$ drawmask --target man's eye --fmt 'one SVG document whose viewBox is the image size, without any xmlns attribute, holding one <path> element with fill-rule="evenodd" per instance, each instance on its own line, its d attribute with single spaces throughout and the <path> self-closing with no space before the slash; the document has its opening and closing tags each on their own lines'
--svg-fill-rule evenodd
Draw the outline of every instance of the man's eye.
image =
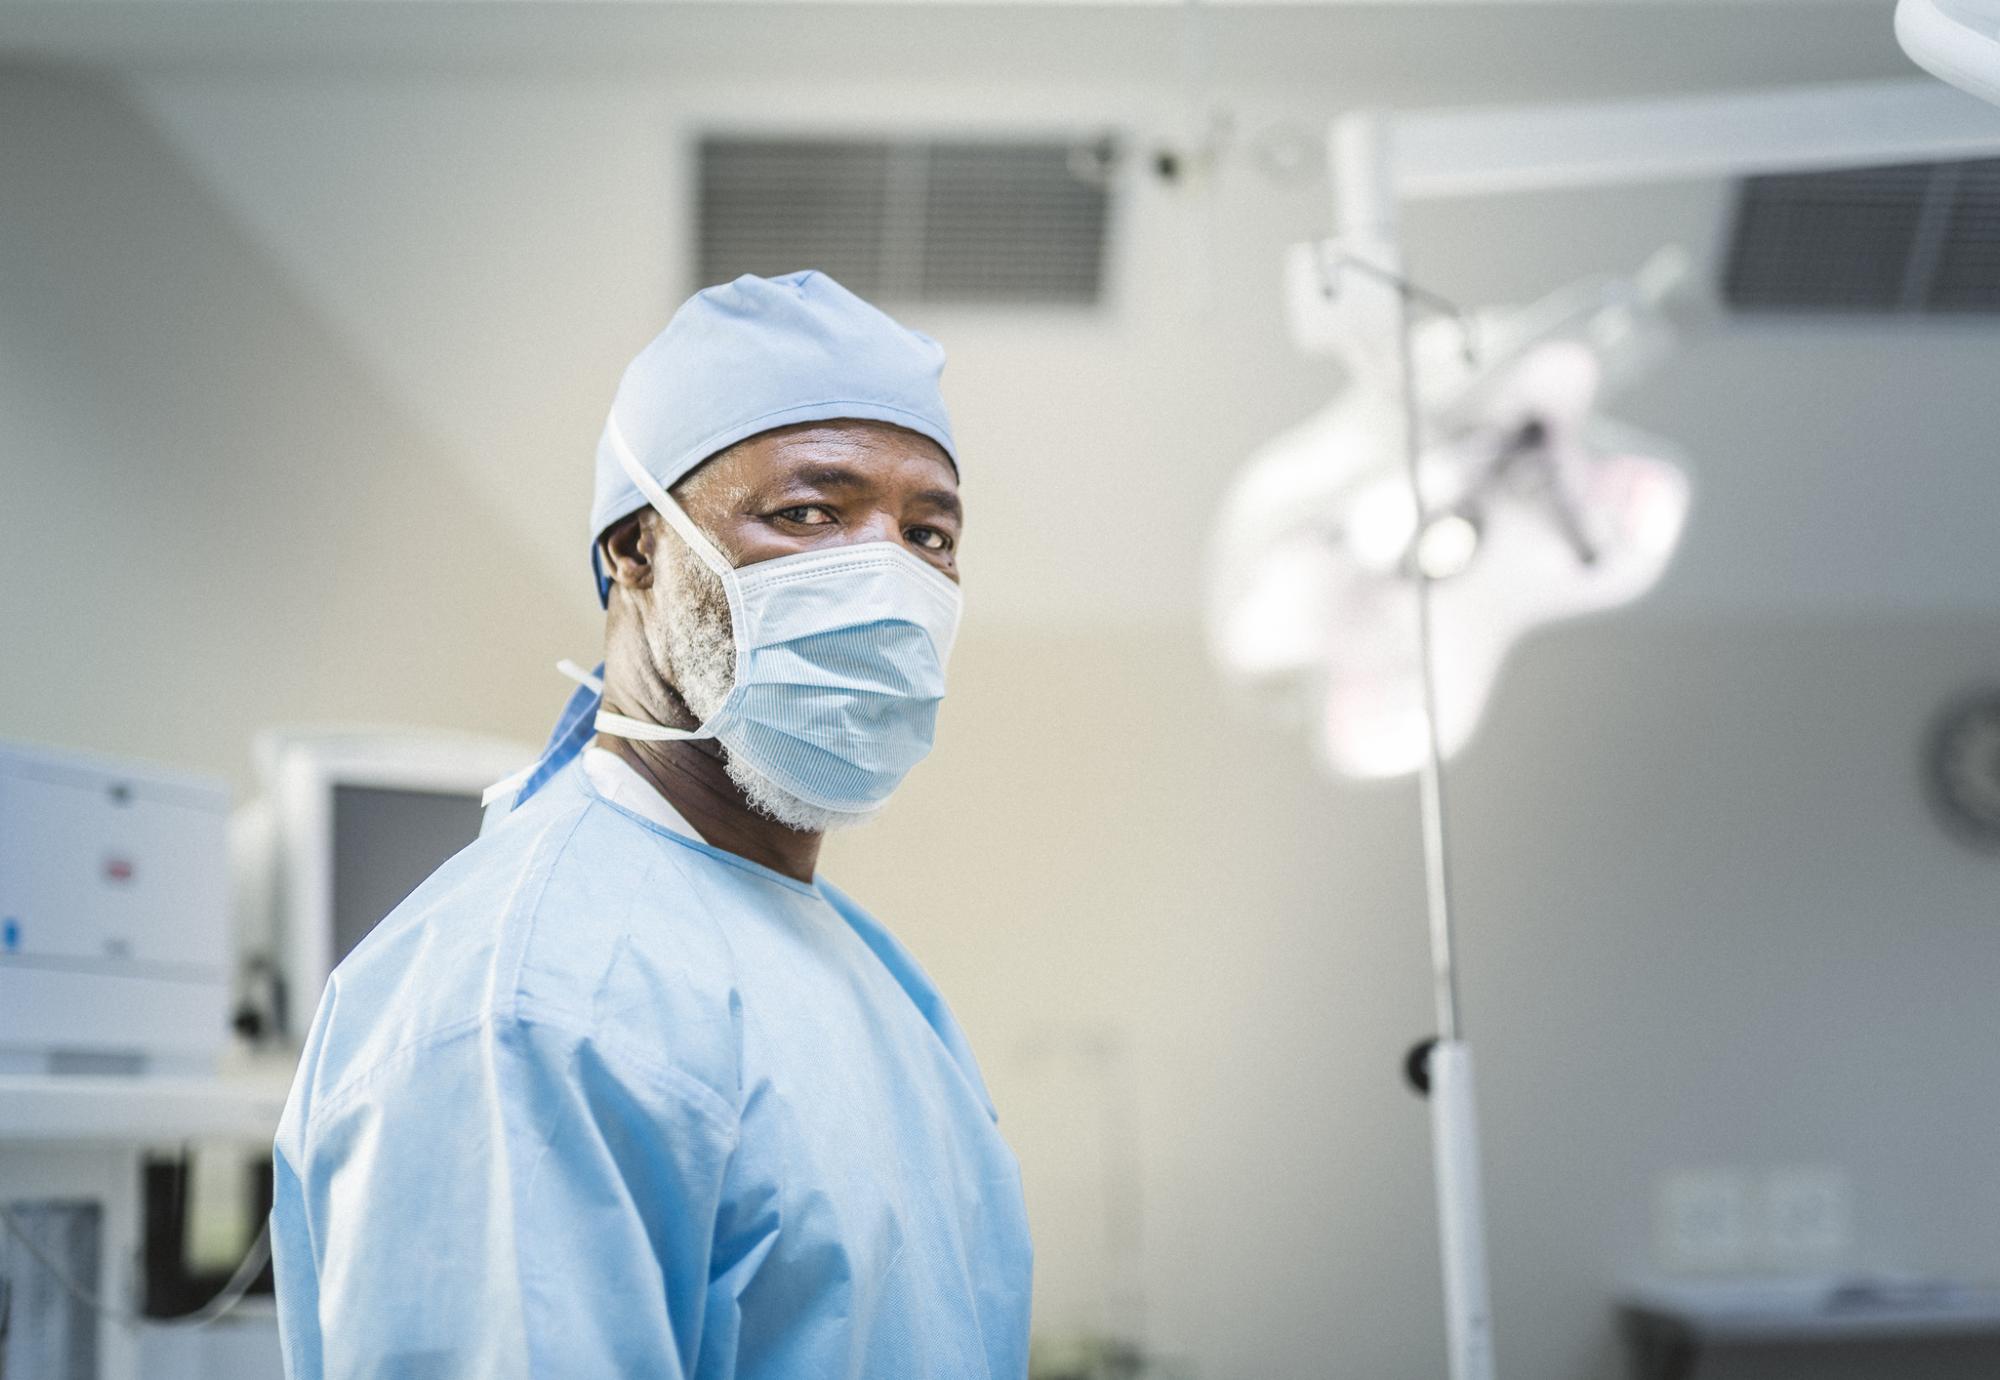
<svg viewBox="0 0 2000 1380">
<path fill-rule="evenodd" d="M 779 511 L 775 516 L 804 525 L 825 525 L 835 520 L 830 511 L 820 505 L 800 505 Z"/>
<path fill-rule="evenodd" d="M 928 527 L 917 527 L 909 530 L 906 534 L 910 540 L 923 549 L 936 552 L 948 551 L 952 544 L 950 537 L 937 529 Z"/>
</svg>

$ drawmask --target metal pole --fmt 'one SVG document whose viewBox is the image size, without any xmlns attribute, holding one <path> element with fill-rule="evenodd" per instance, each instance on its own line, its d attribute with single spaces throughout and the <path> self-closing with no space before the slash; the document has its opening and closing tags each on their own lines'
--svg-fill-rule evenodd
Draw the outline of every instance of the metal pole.
<svg viewBox="0 0 2000 1380">
<path fill-rule="evenodd" d="M 1429 1096 L 1450 1380 L 1494 1380 L 1495 1371 L 1471 1053 L 1463 1038 L 1455 970 L 1443 756 L 1438 722 L 1430 579 L 1421 564 L 1421 541 L 1428 512 L 1422 485 L 1421 407 L 1412 336 L 1414 300 L 1431 296 L 1412 286 L 1400 257 L 1386 120 L 1361 112 L 1336 120 L 1331 140 L 1337 221 L 1344 239 L 1385 272 L 1370 275 L 1394 281 L 1394 311 L 1366 326 L 1386 325 L 1394 333 L 1404 416 L 1405 465 L 1416 521 L 1412 558 L 1417 624 L 1417 651 L 1426 747 L 1419 778 L 1426 898 L 1438 1038 L 1431 1047 Z"/>
<path fill-rule="evenodd" d="M 1462 1036 L 1454 957 L 1443 760 L 1438 720 L 1432 624 L 1431 580 L 1420 559 L 1421 543 L 1429 513 L 1421 480 L 1421 413 L 1412 347 L 1412 289 L 1406 277 L 1397 288 L 1399 368 L 1403 400 L 1406 472 L 1416 520 L 1413 558 L 1421 705 L 1425 731 L 1425 755 L 1419 772 L 1420 804 L 1426 894 L 1438 1039 L 1457 1042 Z"/>
</svg>

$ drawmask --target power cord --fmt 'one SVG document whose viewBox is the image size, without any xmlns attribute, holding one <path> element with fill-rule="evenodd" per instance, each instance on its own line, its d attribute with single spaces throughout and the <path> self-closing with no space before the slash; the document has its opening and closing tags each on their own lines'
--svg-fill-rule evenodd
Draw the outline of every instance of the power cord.
<svg viewBox="0 0 2000 1380">
<path fill-rule="evenodd" d="M 101 1296 L 81 1285 L 36 1241 L 9 1207 L 0 1203 L 0 1223 L 70 1296 L 95 1314 L 129 1325 L 141 1324 L 192 1327 L 206 1326 L 220 1320 L 240 1305 L 270 1259 L 269 1224 L 267 1220 L 236 1269 L 214 1297 L 193 1311 L 168 1318 L 150 1318 L 136 1311 L 106 1302 Z"/>
</svg>

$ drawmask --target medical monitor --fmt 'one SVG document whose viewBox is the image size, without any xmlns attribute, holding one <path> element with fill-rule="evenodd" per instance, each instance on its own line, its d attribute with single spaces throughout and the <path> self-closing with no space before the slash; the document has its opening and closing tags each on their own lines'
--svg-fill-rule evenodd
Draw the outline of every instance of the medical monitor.
<svg viewBox="0 0 2000 1380">
<path fill-rule="evenodd" d="M 226 836 L 231 798 L 224 783 L 147 764 L 67 750 L 0 742 L 0 1072 L 47 1074 L 199 1074 L 213 1069 L 227 1039 L 229 876 Z"/>
<path fill-rule="evenodd" d="M 332 945 L 328 958 L 336 966 L 381 918 L 408 896 L 436 867 L 478 835 L 482 813 L 477 796 L 469 792 L 335 783 L 331 793 L 331 891 L 328 898 Z"/>
<path fill-rule="evenodd" d="M 370 932 L 436 869 L 478 836 L 482 818 L 480 795 L 487 786 L 522 767 L 534 754 L 522 745 L 479 737 L 391 731 L 317 731 L 273 733 L 259 740 L 258 763 L 264 798 L 238 819 L 235 834 L 239 893 L 252 917 L 244 951 L 278 979 L 265 1024 L 297 1040 L 308 1027 L 330 973 Z"/>
</svg>

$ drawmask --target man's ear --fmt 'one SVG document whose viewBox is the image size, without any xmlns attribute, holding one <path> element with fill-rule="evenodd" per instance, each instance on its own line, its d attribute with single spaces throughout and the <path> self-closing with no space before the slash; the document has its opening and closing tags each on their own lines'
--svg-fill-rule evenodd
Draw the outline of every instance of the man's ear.
<svg viewBox="0 0 2000 1380">
<path fill-rule="evenodd" d="M 655 542 L 651 525 L 643 520 L 646 510 L 640 509 L 610 527 L 600 539 L 600 554 L 602 565 L 613 585 L 636 591 L 650 589 L 653 582 Z"/>
</svg>

